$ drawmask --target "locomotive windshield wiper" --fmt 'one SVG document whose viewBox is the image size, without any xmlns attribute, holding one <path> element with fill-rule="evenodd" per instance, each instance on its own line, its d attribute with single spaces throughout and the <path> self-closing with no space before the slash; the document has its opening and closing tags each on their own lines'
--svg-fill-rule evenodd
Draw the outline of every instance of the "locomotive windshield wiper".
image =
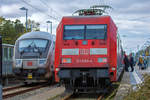
<svg viewBox="0 0 150 100">
<path fill-rule="evenodd" d="M 25 51 L 25 50 L 24 48 L 20 53 L 22 59 L 22 55 Z"/>
<path fill-rule="evenodd" d="M 36 46 L 34 42 L 34 48 L 33 49 L 37 49 L 37 51 L 41 57 L 42 53 L 40 49 L 38 49 L 40 48 Z M 33 50 L 33 51 L 34 51 L 35 50 Z"/>
</svg>

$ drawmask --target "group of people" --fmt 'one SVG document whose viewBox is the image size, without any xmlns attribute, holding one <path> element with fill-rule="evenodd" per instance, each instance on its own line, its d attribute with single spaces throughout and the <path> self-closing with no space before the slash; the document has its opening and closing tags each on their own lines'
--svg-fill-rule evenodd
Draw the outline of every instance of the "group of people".
<svg viewBox="0 0 150 100">
<path fill-rule="evenodd" d="M 130 65 L 131 68 L 131 72 L 135 71 L 134 70 L 134 59 L 131 53 L 129 56 L 129 58 L 124 52 L 124 58 L 125 70 L 126 71 L 128 72 L 130 70 L 128 70 Z"/>
<path fill-rule="evenodd" d="M 140 56 L 139 59 L 138 63 L 139 69 L 146 69 L 148 66 L 148 62 L 146 57 L 144 57 Z"/>
<path fill-rule="evenodd" d="M 131 53 L 128 57 L 124 52 L 124 57 L 125 71 L 129 72 L 127 71 L 129 71 L 129 67 L 131 67 L 131 72 L 135 71 L 134 70 L 134 68 L 135 62 L 133 57 Z M 146 69 L 148 66 L 148 61 L 146 57 L 144 57 L 140 56 L 138 62 L 138 64 L 137 64 L 139 67 L 139 69 Z"/>
</svg>

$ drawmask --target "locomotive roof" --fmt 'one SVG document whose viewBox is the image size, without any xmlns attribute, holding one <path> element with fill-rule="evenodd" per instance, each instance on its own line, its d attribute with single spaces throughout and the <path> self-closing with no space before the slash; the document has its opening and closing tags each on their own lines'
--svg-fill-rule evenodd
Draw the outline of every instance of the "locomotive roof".
<svg viewBox="0 0 150 100">
<path fill-rule="evenodd" d="M 62 19 L 62 21 L 65 21 L 63 23 L 67 22 L 65 23 L 69 24 L 67 23 L 72 23 L 71 19 L 72 20 L 75 20 L 74 24 L 75 23 L 79 22 L 80 24 L 80 19 L 83 20 L 84 19 L 89 21 L 93 20 L 93 18 L 97 19 L 101 19 L 103 22 L 104 19 L 110 21 L 112 21 L 115 25 L 116 29 L 117 28 L 116 24 L 114 22 L 111 17 L 112 16 L 106 15 L 101 16 L 99 15 L 92 15 L 90 16 L 64 16 Z M 71 22 L 68 21 L 69 19 L 70 21 Z M 85 24 L 85 21 L 84 22 Z"/>
<path fill-rule="evenodd" d="M 30 32 L 26 33 L 18 38 L 17 40 L 27 39 L 32 38 L 38 38 L 45 39 L 52 40 L 53 38 L 52 34 L 48 33 L 49 32 L 37 31 L 33 31 L 35 32 Z"/>
<path fill-rule="evenodd" d="M 95 18 L 93 17 L 98 18 L 111 18 L 111 17 L 107 15 L 101 16 L 97 15 L 93 15 L 91 16 L 65 16 L 62 18 Z"/>
</svg>

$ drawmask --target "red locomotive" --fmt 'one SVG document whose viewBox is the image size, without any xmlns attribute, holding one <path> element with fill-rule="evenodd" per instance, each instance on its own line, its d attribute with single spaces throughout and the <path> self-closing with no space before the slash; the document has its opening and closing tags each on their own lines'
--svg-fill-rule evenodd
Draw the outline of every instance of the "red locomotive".
<svg viewBox="0 0 150 100">
<path fill-rule="evenodd" d="M 72 16 L 68 17 L 63 17 L 62 20 L 57 28 L 55 54 L 55 79 L 57 82 L 60 81 L 64 83 L 66 88 L 66 90 L 71 90 L 81 92 L 89 91 L 104 92 L 105 88 L 113 82 L 118 80 L 118 79 L 120 75 L 123 70 L 123 63 L 122 65 L 123 53 L 121 43 L 121 41 L 118 33 L 117 32 L 117 28 L 110 16 Z"/>
</svg>

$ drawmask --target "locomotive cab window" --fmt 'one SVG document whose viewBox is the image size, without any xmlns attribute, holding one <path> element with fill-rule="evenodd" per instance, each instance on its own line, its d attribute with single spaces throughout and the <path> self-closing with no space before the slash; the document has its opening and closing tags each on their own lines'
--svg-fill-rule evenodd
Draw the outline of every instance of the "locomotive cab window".
<svg viewBox="0 0 150 100">
<path fill-rule="evenodd" d="M 86 39 L 106 39 L 107 33 L 107 25 L 101 24 L 102 25 L 98 24 L 100 25 L 65 25 L 64 28 L 63 39 L 66 40 L 77 40 L 81 39 L 79 40 Z"/>
<path fill-rule="evenodd" d="M 64 28 L 64 32 L 63 36 L 64 40 L 68 40 L 77 39 L 84 39 L 84 28 L 85 30 L 84 25 L 65 25 Z"/>
<path fill-rule="evenodd" d="M 108 25 L 86 25 L 86 39 L 105 39 L 106 38 L 107 26 Z"/>
<path fill-rule="evenodd" d="M 19 44 L 19 51 L 22 52 L 44 52 L 48 43 L 48 40 L 40 39 L 27 39 L 25 40 L 21 40 Z"/>
</svg>

